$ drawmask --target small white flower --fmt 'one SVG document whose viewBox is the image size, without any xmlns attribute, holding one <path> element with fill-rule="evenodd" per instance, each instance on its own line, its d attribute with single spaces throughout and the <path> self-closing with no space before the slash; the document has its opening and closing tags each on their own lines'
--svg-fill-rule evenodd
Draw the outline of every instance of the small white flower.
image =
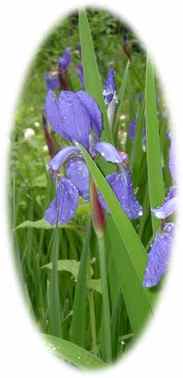
<svg viewBox="0 0 183 378">
<path fill-rule="evenodd" d="M 43 151 L 46 152 L 48 152 L 48 146 L 46 145 L 43 146 Z"/>
<path fill-rule="evenodd" d="M 31 128 L 26 128 L 24 131 L 24 139 L 27 140 L 33 139 L 31 138 L 35 135 L 35 131 Z"/>
</svg>

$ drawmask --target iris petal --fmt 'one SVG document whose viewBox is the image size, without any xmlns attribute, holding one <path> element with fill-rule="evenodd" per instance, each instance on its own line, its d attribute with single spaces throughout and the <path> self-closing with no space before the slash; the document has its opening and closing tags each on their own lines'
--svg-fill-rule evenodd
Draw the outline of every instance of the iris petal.
<svg viewBox="0 0 183 378">
<path fill-rule="evenodd" d="M 68 223 L 73 216 L 74 216 L 76 209 L 78 205 L 79 195 L 77 188 L 74 186 L 70 180 L 64 177 L 60 180 L 60 181 L 57 186 L 56 195 L 55 199 L 52 201 L 45 213 L 44 217 L 46 221 L 50 224 L 63 224 Z"/>
<path fill-rule="evenodd" d="M 57 98 L 55 94 L 52 90 L 49 90 L 46 97 L 45 106 L 45 112 L 46 118 L 49 123 L 52 127 L 54 131 L 62 135 L 61 131 L 60 118 L 59 111 L 58 102 Z"/>
<path fill-rule="evenodd" d="M 77 92 L 77 95 L 81 102 L 81 103 L 85 108 L 86 109 L 91 120 L 92 121 L 91 128 L 99 138 L 102 131 L 102 115 L 98 106 L 95 100 L 86 92 L 81 90 Z"/>
<path fill-rule="evenodd" d="M 168 223 L 164 225 L 163 231 L 157 233 L 151 247 L 150 251 L 148 255 L 148 260 L 144 275 L 144 279 L 143 286 L 149 288 L 147 287 L 152 287 L 157 285 L 160 281 L 161 277 L 166 273 L 168 265 L 171 248 L 173 238 L 174 224 L 172 223 Z"/>
<path fill-rule="evenodd" d="M 95 148 L 96 152 L 97 152 L 107 161 L 114 163 L 122 163 L 124 160 L 123 155 L 118 152 L 114 146 L 109 143 L 105 142 L 98 142 L 97 144 L 96 142 Z"/>
<path fill-rule="evenodd" d="M 78 189 L 79 193 L 85 200 L 89 200 L 89 174 L 88 169 L 84 161 L 80 158 L 73 158 L 68 161 L 66 168 L 66 174 L 67 176 L 76 187 Z"/>
<path fill-rule="evenodd" d="M 177 188 L 174 187 L 170 188 L 169 192 L 162 206 L 161 207 L 152 209 L 153 214 L 159 219 L 165 219 L 169 216 L 173 214 L 176 210 L 177 200 L 176 193 L 176 189 Z"/>
<path fill-rule="evenodd" d="M 116 196 L 119 201 L 122 208 L 127 215 L 130 219 L 135 219 L 139 217 L 140 216 L 142 216 L 143 212 L 142 208 L 135 196 L 133 189 L 131 175 L 129 169 L 125 168 L 120 173 L 116 173 L 116 172 L 106 177 Z M 102 205 L 107 210 L 107 206 L 100 192 L 99 197 L 99 199 Z"/>
<path fill-rule="evenodd" d="M 78 155 L 80 151 L 79 148 L 72 146 L 68 146 L 59 151 L 49 163 L 48 165 L 51 170 L 54 171 L 58 171 L 59 168 L 63 165 L 66 160 L 74 155 Z"/>
</svg>

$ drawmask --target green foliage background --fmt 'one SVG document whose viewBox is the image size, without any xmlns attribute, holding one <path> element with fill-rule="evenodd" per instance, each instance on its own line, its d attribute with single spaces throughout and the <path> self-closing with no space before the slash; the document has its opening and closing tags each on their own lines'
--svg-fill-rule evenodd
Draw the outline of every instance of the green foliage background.
<svg viewBox="0 0 183 378">
<path fill-rule="evenodd" d="M 59 234 L 42 220 L 44 212 L 54 195 L 54 186 L 47 171 L 47 165 L 49 158 L 45 143 L 42 127 L 42 113 L 46 92 L 44 76 L 47 71 L 56 69 L 58 58 L 68 46 L 72 48 L 72 63 L 69 69 L 69 78 L 72 89 L 78 90 L 80 85 L 74 66 L 81 61 L 76 47 L 79 42 L 78 14 L 73 14 L 58 23 L 39 48 L 28 72 L 16 110 L 15 125 L 12 135 L 10 162 L 10 196 L 11 224 L 14 234 L 14 251 L 19 272 L 29 308 L 42 332 L 48 335 L 49 343 L 53 343 L 59 355 L 76 366 L 88 368 L 105 366 L 103 346 L 103 332 L 101 315 L 102 301 L 97 241 L 95 233 L 91 230 L 90 241 L 90 267 L 88 279 L 85 273 L 86 262 L 82 258 L 88 247 L 82 242 L 86 239 L 86 225 L 90 216 L 90 205 L 81 201 L 75 217 L 72 222 L 59 228 Z M 145 124 L 144 99 L 154 96 L 160 133 L 157 130 L 157 136 L 160 140 L 161 163 L 165 190 L 170 186 L 171 181 L 167 166 L 169 142 L 166 136 L 168 128 L 168 120 L 164 115 L 166 110 L 161 92 L 158 84 L 155 92 L 151 86 L 145 89 L 147 81 L 146 74 L 146 54 L 133 32 L 124 24 L 105 11 L 89 10 L 87 14 L 102 82 L 105 80 L 109 66 L 112 64 L 116 71 L 117 92 L 122 98 L 115 122 L 117 132 L 114 136 L 116 146 L 128 153 L 130 167 L 137 196 L 144 209 L 144 216 L 138 221 L 133 221 L 132 225 L 146 251 L 153 235 L 150 207 L 151 201 L 159 200 L 158 195 L 149 195 L 149 189 L 156 186 L 152 174 L 148 176 L 150 162 L 146 158 L 146 152 L 142 148 L 142 131 Z M 128 269 L 118 270 L 116 266 L 118 260 L 111 258 L 109 249 L 116 251 L 121 248 L 124 257 L 119 257 L 120 266 L 124 266 L 126 253 L 118 233 L 109 219 L 106 241 L 108 253 L 107 257 L 111 315 L 112 353 L 113 360 L 126 351 L 137 333 L 132 324 L 140 323 L 137 314 L 133 313 L 136 309 L 128 307 L 134 292 L 126 290 L 121 283 L 121 274 L 125 275 Z M 73 308 L 77 308 L 75 297 L 79 298 L 84 281 L 86 291 L 82 291 L 83 298 L 88 298 L 86 309 L 82 309 L 83 303 L 81 301 L 80 315 L 85 317 L 81 340 L 80 330 L 79 317 L 74 319 Z M 123 49 L 123 37 L 127 32 L 132 60 L 126 73 L 128 81 L 125 85 L 124 71 L 128 65 L 128 58 Z M 58 272 L 57 293 L 52 289 L 53 259 L 53 252 L 59 261 Z M 129 122 L 135 118 L 137 122 L 137 134 L 133 145 L 127 136 Z M 92 172 L 107 193 L 106 188 L 92 163 L 87 161 Z M 24 131 L 28 128 L 34 129 L 35 135 L 29 140 L 25 139 Z M 93 333 L 91 318 L 95 311 L 95 341 Z M 156 156 L 156 151 L 151 150 L 151 141 L 146 144 L 151 151 L 151 155 Z M 63 141 L 55 135 L 58 145 L 63 145 Z M 110 163 L 101 170 L 111 171 Z M 140 305 L 144 306 L 145 300 L 139 296 Z M 151 118 L 151 107 L 148 112 Z M 114 235 L 115 243 L 110 235 Z M 100 158 L 97 163 L 100 168 Z"/>
</svg>

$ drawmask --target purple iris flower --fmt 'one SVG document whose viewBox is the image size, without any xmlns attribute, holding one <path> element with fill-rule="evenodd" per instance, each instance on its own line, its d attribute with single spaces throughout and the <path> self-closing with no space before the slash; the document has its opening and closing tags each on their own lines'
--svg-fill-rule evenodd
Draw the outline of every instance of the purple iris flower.
<svg viewBox="0 0 183 378">
<path fill-rule="evenodd" d="M 130 219 L 136 219 L 141 216 L 142 216 L 143 212 L 142 206 L 141 206 L 136 198 L 135 194 L 133 190 L 131 174 L 129 170 L 130 169 L 125 166 L 121 166 L 121 170 L 120 172 L 116 172 L 106 177 L 107 180 L 114 192 L 122 208 L 126 214 L 129 218 Z M 106 204 L 102 194 L 100 192 L 99 195 L 99 199 L 101 204 L 103 208 L 107 210 L 108 208 Z"/>
<path fill-rule="evenodd" d="M 62 178 L 58 184 L 56 191 L 56 197 L 52 202 L 45 214 L 45 218 L 49 223 L 53 224 L 56 219 L 58 223 L 68 222 L 73 216 L 78 203 L 77 197 L 81 196 L 85 199 L 89 199 L 89 176 L 88 169 L 80 154 L 80 150 L 77 146 L 77 143 L 82 144 L 89 152 L 94 159 L 98 153 L 107 161 L 118 164 L 122 164 L 125 158 L 123 154 L 119 153 L 114 146 L 109 143 L 100 141 L 100 136 L 103 128 L 101 112 L 98 106 L 93 98 L 83 91 L 74 92 L 68 91 L 63 91 L 58 97 L 51 91 L 49 91 L 46 98 L 45 110 L 48 121 L 54 130 L 65 139 L 75 143 L 75 145 L 66 147 L 58 152 L 49 163 L 49 168 L 52 173 L 57 175 L 60 168 L 65 165 L 65 173 L 66 177 Z M 68 213 L 66 208 L 73 210 Z M 58 212 L 57 205 L 59 209 Z"/>
<path fill-rule="evenodd" d="M 128 137 L 132 142 L 135 138 L 136 134 L 136 129 L 137 125 L 135 120 L 132 120 L 129 125 L 128 132 Z"/>
<path fill-rule="evenodd" d="M 56 72 L 49 72 L 45 74 L 45 80 L 47 88 L 47 90 L 54 90 L 60 88 L 60 84 L 58 76 L 58 73 Z"/>
<path fill-rule="evenodd" d="M 118 99 L 116 93 L 115 73 L 114 69 L 111 67 L 108 72 L 107 78 L 104 84 L 104 88 L 103 92 L 104 100 L 107 106 L 107 113 L 110 126 L 112 127 L 112 124 L 114 116 L 116 105 L 116 104 L 118 101 Z"/>
<path fill-rule="evenodd" d="M 83 65 L 80 63 L 76 65 L 76 72 L 79 78 L 81 86 L 82 88 L 84 85 L 84 76 Z"/>
<path fill-rule="evenodd" d="M 157 233 L 152 245 L 150 251 L 148 255 L 148 260 L 144 275 L 144 279 L 143 286 L 149 288 L 157 285 L 162 277 L 167 271 L 170 254 L 174 231 L 174 223 L 166 223 L 164 226 L 162 231 Z"/>
<path fill-rule="evenodd" d="M 67 70 L 69 65 L 70 65 L 71 61 L 71 47 L 70 49 L 69 47 L 65 49 L 63 54 L 58 60 L 58 66 L 60 70 L 65 71 Z"/>
<path fill-rule="evenodd" d="M 115 76 L 115 72 L 113 68 L 111 66 L 108 72 L 107 78 L 104 85 L 104 89 L 103 94 L 105 102 L 107 105 L 112 101 L 114 96 L 116 96 L 116 91 Z"/>
</svg>

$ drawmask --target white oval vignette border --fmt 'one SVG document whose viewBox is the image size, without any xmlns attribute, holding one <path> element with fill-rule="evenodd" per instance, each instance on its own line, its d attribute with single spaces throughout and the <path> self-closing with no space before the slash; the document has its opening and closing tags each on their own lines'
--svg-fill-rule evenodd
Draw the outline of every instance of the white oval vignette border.
<svg viewBox="0 0 183 378">
<path fill-rule="evenodd" d="M 21 293 L 11 256 L 11 245 L 8 230 L 8 213 L 7 204 L 8 154 L 10 146 L 10 132 L 15 106 L 27 68 L 42 39 L 58 19 L 70 11 L 84 5 L 98 6 L 99 2 L 69 0 L 64 4 L 60 1 L 44 2 L 33 0 L 29 2 L 7 0 L 1 6 L 0 19 L 1 55 L 1 93 L 0 128 L 1 196 L 0 200 L 1 230 L 0 275 L 0 348 L 1 356 L 0 373 L 2 377 L 18 376 L 22 378 L 42 377 L 46 378 L 51 376 L 55 378 L 65 374 L 69 378 L 83 373 L 75 369 L 70 368 L 55 358 L 44 347 L 43 342 L 30 318 Z M 183 24 L 182 20 L 181 3 L 177 1 L 166 3 L 162 1 L 128 0 L 124 2 L 101 0 L 99 5 L 108 9 L 118 16 L 122 17 L 137 33 L 151 53 L 157 66 L 164 89 L 168 106 L 170 111 L 177 147 L 177 165 L 179 196 L 176 237 L 174 242 L 170 273 L 160 298 L 160 302 L 155 312 L 154 318 L 149 324 L 141 337 L 140 342 L 136 344 L 129 355 L 111 368 L 92 373 L 84 371 L 84 374 L 109 377 L 113 374 L 130 378 L 136 376 L 143 378 L 152 378 L 160 376 L 172 377 L 176 371 L 183 372 L 182 361 L 182 341 L 183 329 L 182 325 L 183 313 L 182 295 L 183 257 L 181 231 L 181 223 L 183 218 L 181 189 L 183 182 L 183 175 L 182 140 L 183 134 L 182 115 L 183 67 L 182 40 Z"/>
</svg>

